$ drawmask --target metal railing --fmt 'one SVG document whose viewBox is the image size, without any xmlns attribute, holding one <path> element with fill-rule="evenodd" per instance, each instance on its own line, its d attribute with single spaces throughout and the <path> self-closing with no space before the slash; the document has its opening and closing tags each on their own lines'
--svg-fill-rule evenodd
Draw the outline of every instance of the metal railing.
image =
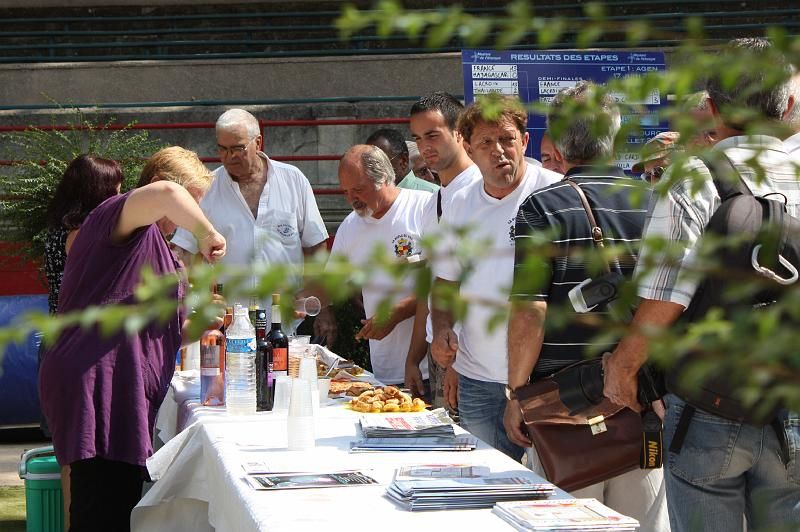
<svg viewBox="0 0 800 532">
<path fill-rule="evenodd" d="M 0 133 L 20 132 L 32 129 L 44 131 L 83 131 L 87 130 L 104 131 L 116 131 L 128 129 L 135 130 L 166 130 L 215 129 L 215 122 L 175 122 L 171 123 L 137 123 L 129 125 L 112 123 L 99 125 L 66 125 L 56 124 L 37 126 L 0 126 Z M 267 139 L 266 128 L 287 127 L 349 126 L 358 125 L 388 125 L 405 124 L 409 123 L 409 118 L 363 118 L 359 119 L 315 119 L 279 120 L 258 120 L 263 136 Z M 289 162 L 308 161 L 338 161 L 343 154 L 278 155 L 270 154 L 270 158 L 278 161 Z M 333 187 L 311 187 L 314 195 L 341 195 L 343 190 Z M 220 163 L 221 159 L 217 156 L 199 156 L 204 163 Z M 0 161 L 0 166 L 12 166 L 22 161 L 7 159 Z"/>
<path fill-rule="evenodd" d="M 145 59 L 168 60 L 254 58 L 432 52 L 422 44 L 400 35 L 378 36 L 371 30 L 358 33 L 345 42 L 340 39 L 334 21 L 340 11 L 310 11 L 274 12 L 255 11 L 251 12 L 160 15 L 20 18 L 6 17 L 0 23 L 13 31 L 0 32 L 0 62 L 107 61 Z M 679 44 L 685 31 L 684 18 L 701 15 L 708 23 L 705 28 L 709 41 L 726 40 L 732 33 L 761 34 L 766 25 L 780 25 L 793 35 L 800 31 L 800 9 L 789 2 L 783 5 L 745 9 L 739 1 L 677 0 L 621 0 L 604 3 L 607 12 L 606 21 L 621 23 L 638 20 L 655 22 L 660 36 L 648 41 L 645 46 L 669 46 Z M 572 24 L 589 20 L 583 13 L 584 3 L 534 4 L 535 14 L 547 17 L 565 15 Z M 493 17 L 505 13 L 505 7 L 466 7 L 465 12 L 475 16 Z M 603 47 L 626 47 L 629 42 L 621 35 L 607 37 L 601 43 Z M 461 50 L 466 44 L 457 38 L 436 51 L 452 52 Z M 552 43 L 551 48 L 574 47 L 574 35 L 568 33 L 562 42 Z M 222 39 L 175 39 L 181 36 L 199 35 L 220 35 Z M 536 35 L 530 34 L 520 48 L 536 46 Z M 45 25 L 61 27 L 50 31 L 38 29 Z M 19 30 L 26 25 L 39 26 L 29 31 Z M 287 23 L 295 18 L 298 24 Z"/>
</svg>

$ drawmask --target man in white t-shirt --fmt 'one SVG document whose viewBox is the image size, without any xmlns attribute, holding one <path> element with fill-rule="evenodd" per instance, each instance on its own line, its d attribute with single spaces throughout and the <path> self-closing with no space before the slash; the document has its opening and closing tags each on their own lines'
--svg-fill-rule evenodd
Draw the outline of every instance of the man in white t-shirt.
<svg viewBox="0 0 800 532">
<path fill-rule="evenodd" d="M 394 183 L 395 177 L 389 158 L 379 148 L 369 145 L 356 145 L 347 151 L 340 162 L 338 176 L 345 197 L 354 210 L 344 220 L 337 231 L 331 253 L 331 261 L 337 256 L 345 256 L 354 267 L 365 268 L 368 277 L 362 289 L 364 307 L 367 318 L 354 338 L 369 341 L 372 368 L 376 378 L 386 384 L 401 384 L 404 378 L 405 358 L 411 337 L 416 301 L 412 268 L 419 256 L 423 210 L 431 195 L 427 192 L 398 188 Z M 371 264 L 377 251 L 409 267 L 409 274 L 399 280 L 382 269 Z M 318 315 L 314 329 L 319 331 L 335 329 L 335 318 L 329 306 Z M 379 307 L 389 297 L 390 309 L 388 319 L 382 320 L 376 315 Z M 422 366 L 423 378 L 427 378 L 427 364 Z"/>
<path fill-rule="evenodd" d="M 423 236 L 436 238 L 439 233 L 439 220 L 455 192 L 470 184 L 481 179 L 480 172 L 464 150 L 461 137 L 456 128 L 457 120 L 464 107 L 458 99 L 446 92 L 435 92 L 414 103 L 410 112 L 410 128 L 418 149 L 426 165 L 439 175 L 441 187 L 431 198 L 424 213 Z M 433 338 L 428 299 L 419 299 L 414 322 L 414 330 L 406 360 L 405 385 L 416 395 L 423 395 L 425 391 L 419 363 L 427 359 L 429 371 L 430 401 L 434 407 L 449 407 L 454 413 L 457 406 L 457 375 L 453 369 L 446 370 L 435 362 L 430 353 L 429 345 Z"/>
<path fill-rule="evenodd" d="M 199 205 L 203 212 L 229 243 L 227 255 L 221 260 L 223 264 L 250 268 L 254 265 L 296 265 L 290 284 L 296 288 L 300 282 L 304 257 L 324 248 L 328 235 L 308 180 L 298 168 L 269 159 L 262 151 L 263 141 L 257 119 L 246 110 L 232 108 L 221 115 L 216 124 L 217 149 L 224 165 L 213 172 L 214 181 Z M 197 254 L 197 244 L 191 233 L 179 228 L 172 239 L 172 244 L 192 254 Z M 251 285 L 240 287 L 241 292 L 256 286 L 255 275 L 250 281 Z M 271 309 L 271 301 L 260 301 L 261 308 Z"/>
<path fill-rule="evenodd" d="M 523 450 L 508 440 L 502 420 L 506 404 L 505 389 L 508 373 L 506 331 L 508 316 L 507 302 L 513 278 L 515 220 L 520 204 L 534 191 L 559 180 L 561 175 L 527 163 L 524 156 L 529 136 L 526 130 L 528 115 L 517 99 L 503 98 L 497 102 L 501 111 L 494 122 L 484 118 L 480 103 L 472 103 L 459 118 L 458 129 L 463 138 L 467 152 L 481 171 L 482 179 L 456 192 L 442 218 L 442 225 L 466 229 L 456 240 L 454 232 L 442 248 L 444 256 L 434 262 L 435 285 L 434 289 L 432 354 L 438 363 L 446 367 L 451 365 L 459 375 L 458 398 L 460 424 L 473 434 L 515 459 L 521 459 Z M 454 331 L 454 315 L 438 296 L 443 288 L 457 292 L 468 304 L 460 332 Z"/>
</svg>

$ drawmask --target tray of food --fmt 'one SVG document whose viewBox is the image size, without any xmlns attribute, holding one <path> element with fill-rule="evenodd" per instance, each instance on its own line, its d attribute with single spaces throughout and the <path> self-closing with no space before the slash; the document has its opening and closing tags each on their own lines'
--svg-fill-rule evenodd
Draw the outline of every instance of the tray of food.
<svg viewBox="0 0 800 532">
<path fill-rule="evenodd" d="M 363 413 L 375 413 L 418 412 L 424 411 L 427 406 L 423 400 L 419 398 L 414 398 L 409 394 L 400 390 L 394 386 L 387 386 L 383 387 L 376 387 L 362 391 L 359 395 L 353 398 L 346 406 L 355 411 Z"/>
</svg>

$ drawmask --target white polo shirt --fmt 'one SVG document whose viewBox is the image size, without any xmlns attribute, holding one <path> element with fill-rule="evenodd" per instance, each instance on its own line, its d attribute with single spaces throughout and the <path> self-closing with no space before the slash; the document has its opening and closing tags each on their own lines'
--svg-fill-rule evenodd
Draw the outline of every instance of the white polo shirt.
<svg viewBox="0 0 800 532">
<path fill-rule="evenodd" d="M 298 269 L 294 282 L 299 282 L 303 263 L 302 248 L 315 246 L 329 237 L 316 203 L 310 184 L 302 172 L 294 166 L 271 160 L 263 152 L 258 153 L 268 164 L 267 180 L 260 197 L 257 214 L 255 219 L 238 186 L 222 165 L 213 172 L 214 181 L 200 203 L 201 208 L 216 230 L 225 237 L 227 244 L 226 254 L 220 263 L 243 266 L 258 264 L 295 264 Z M 197 243 L 191 233 L 183 229 L 178 229 L 171 242 L 193 254 L 198 252 Z M 270 309 L 271 301 L 262 301 L 260 307 Z M 250 281 L 254 287 L 257 280 L 254 276 Z"/>
<path fill-rule="evenodd" d="M 379 220 L 369 216 L 363 217 L 352 211 L 344 220 L 337 231 L 331 253 L 331 258 L 337 255 L 345 256 L 354 266 L 363 266 L 369 263 L 377 250 L 404 263 L 409 256 L 419 254 L 424 209 L 431 196 L 429 192 L 405 189 L 399 189 L 400 193 L 388 211 Z M 376 379 L 388 384 L 403 383 L 405 378 L 405 363 L 413 328 L 413 316 L 398 324 L 383 340 L 370 340 L 370 358 Z M 381 302 L 388 298 L 392 305 L 414 293 L 414 275 L 404 277 L 398 291 L 394 291 L 396 281 L 384 271 L 377 268 L 369 272 L 366 286 L 362 289 L 365 313 L 368 318 L 375 315 Z M 427 362 L 421 365 L 422 377 L 427 379 Z"/>
<path fill-rule="evenodd" d="M 468 301 L 467 312 L 458 336 L 459 347 L 453 367 L 460 374 L 472 379 L 506 384 L 508 375 L 507 348 L 508 300 L 513 278 L 515 221 L 520 205 L 533 191 L 561 180 L 561 175 L 527 163 L 524 181 L 509 195 L 501 199 L 494 198 L 485 192 L 483 180 L 472 183 L 455 194 L 443 215 L 441 223 L 444 227 L 468 228 L 462 240 L 457 240 L 451 232 L 442 247 L 444 257 L 434 262 L 433 267 L 435 276 L 450 281 L 461 281 L 460 295 Z M 503 319 L 495 320 L 498 315 Z"/>
</svg>

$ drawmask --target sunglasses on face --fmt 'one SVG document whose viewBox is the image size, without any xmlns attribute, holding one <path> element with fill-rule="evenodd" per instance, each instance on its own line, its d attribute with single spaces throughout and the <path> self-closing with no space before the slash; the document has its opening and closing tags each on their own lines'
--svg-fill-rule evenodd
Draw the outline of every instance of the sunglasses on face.
<svg viewBox="0 0 800 532">
<path fill-rule="evenodd" d="M 657 166 L 640 174 L 640 178 L 644 181 L 648 182 L 652 182 L 657 180 L 661 178 L 665 171 L 665 168 L 661 166 Z"/>
</svg>

